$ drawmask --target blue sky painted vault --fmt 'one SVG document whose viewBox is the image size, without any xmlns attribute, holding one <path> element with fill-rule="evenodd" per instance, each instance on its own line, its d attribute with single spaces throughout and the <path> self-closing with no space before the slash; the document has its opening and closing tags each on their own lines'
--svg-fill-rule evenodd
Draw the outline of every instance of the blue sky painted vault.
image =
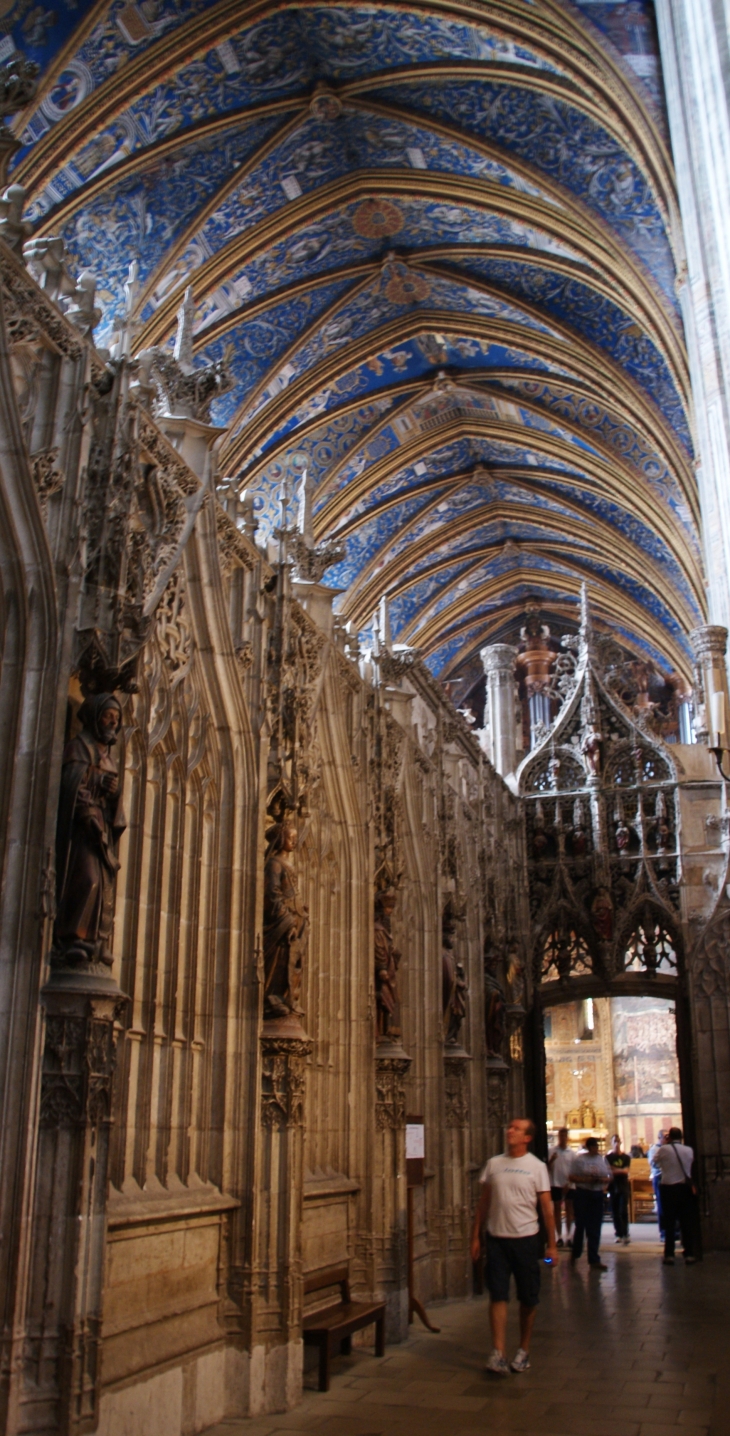
<svg viewBox="0 0 730 1436">
<path fill-rule="evenodd" d="M 20 48 L 42 68 L 37 99 L 18 120 L 13 179 L 26 188 L 26 214 L 38 233 L 63 235 L 72 265 L 94 270 L 103 312 L 96 343 L 113 347 L 123 316 L 129 264 L 139 266 L 134 319 L 137 346 L 171 343 L 183 288 L 194 290 L 197 360 L 227 362 L 234 385 L 215 405 L 224 472 L 253 492 L 262 542 L 272 536 L 283 478 L 304 456 L 315 483 L 315 530 L 345 538 L 348 557 L 328 574 L 344 616 L 365 631 L 382 592 L 390 595 L 394 638 L 418 646 L 437 675 L 456 676 L 532 591 L 556 614 L 570 615 L 582 580 L 589 579 L 596 615 L 640 651 L 687 672 L 689 629 L 702 619 L 704 598 L 686 358 L 668 219 L 675 203 L 653 11 L 647 0 L 561 0 L 561 34 L 549 0 L 494 0 L 490 6 L 284 3 L 259 8 L 251 24 L 235 0 L 149 0 L 38 6 L 17 0 L 0 17 L 0 55 Z"/>
</svg>

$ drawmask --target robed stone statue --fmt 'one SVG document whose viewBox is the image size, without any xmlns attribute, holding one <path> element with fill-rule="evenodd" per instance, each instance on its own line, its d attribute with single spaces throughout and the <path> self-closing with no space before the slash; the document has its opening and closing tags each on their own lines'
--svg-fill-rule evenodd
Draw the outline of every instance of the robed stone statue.
<svg viewBox="0 0 730 1436">
<path fill-rule="evenodd" d="M 297 879 L 289 857 L 298 844 L 297 828 L 289 822 L 281 822 L 271 831 L 264 872 L 264 959 L 265 979 L 264 1016 L 269 1019 L 303 1015 L 300 1000 L 303 966 L 309 926 L 308 908 L 299 900 Z"/>
<path fill-rule="evenodd" d="M 126 826 L 121 803 L 121 782 L 113 751 L 121 725 L 122 709 L 116 697 L 107 693 L 88 697 L 78 710 L 81 732 L 68 743 L 63 755 L 57 827 L 56 856 L 57 895 L 54 934 L 54 964 L 103 963 L 110 967 L 116 877 L 119 867 L 117 852 L 119 839 Z"/>
</svg>

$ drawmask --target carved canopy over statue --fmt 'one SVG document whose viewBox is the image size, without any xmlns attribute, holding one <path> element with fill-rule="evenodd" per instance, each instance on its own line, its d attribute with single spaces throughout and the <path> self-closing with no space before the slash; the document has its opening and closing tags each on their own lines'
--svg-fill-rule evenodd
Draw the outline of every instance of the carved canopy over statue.
<svg viewBox="0 0 730 1436">
<path fill-rule="evenodd" d="M 57 905 L 54 933 L 54 964 L 102 963 L 110 966 L 116 877 L 119 867 L 117 845 L 126 825 L 121 802 L 121 787 L 118 769 L 112 754 L 121 723 L 122 711 L 117 698 L 105 692 L 86 699 L 77 713 L 82 725 L 81 732 L 67 744 L 63 757 L 56 840 Z"/>
<path fill-rule="evenodd" d="M 397 977 L 401 954 L 394 944 L 391 931 L 391 917 L 396 903 L 396 893 L 391 889 L 376 893 L 375 903 L 374 943 L 375 953 L 375 980 L 377 1015 L 377 1035 L 379 1041 L 398 1035 L 392 1023 L 399 997 Z"/>
<path fill-rule="evenodd" d="M 297 846 L 298 836 L 296 826 L 284 820 L 270 831 L 264 874 L 264 958 L 265 980 L 264 1015 L 269 1019 L 303 1015 L 300 1000 L 304 956 L 306 952 L 309 923 L 308 908 L 299 901 L 297 880 L 289 856 Z"/>
</svg>

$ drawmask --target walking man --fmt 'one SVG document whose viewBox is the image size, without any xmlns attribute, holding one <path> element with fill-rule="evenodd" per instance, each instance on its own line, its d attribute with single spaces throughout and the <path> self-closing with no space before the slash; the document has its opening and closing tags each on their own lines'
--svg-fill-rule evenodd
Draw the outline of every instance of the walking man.
<svg viewBox="0 0 730 1436">
<path fill-rule="evenodd" d="M 575 1185 L 574 1200 L 575 1224 L 571 1260 L 575 1263 L 582 1254 L 584 1235 L 587 1239 L 588 1263 L 591 1268 L 600 1271 L 608 1270 L 600 1258 L 600 1244 L 603 1214 L 604 1195 L 610 1179 L 611 1171 L 604 1157 L 599 1154 L 597 1138 L 589 1136 L 585 1143 L 585 1150 L 575 1156 L 570 1177 Z"/>
<path fill-rule="evenodd" d="M 661 1204 L 664 1221 L 665 1244 L 663 1262 L 668 1265 L 674 1265 L 676 1223 L 679 1222 L 686 1265 L 697 1261 L 693 1251 L 693 1202 L 696 1192 L 692 1179 L 693 1149 L 682 1143 L 682 1131 L 678 1128 L 671 1128 L 661 1146 L 656 1149 L 655 1160 L 661 1172 Z"/>
<path fill-rule="evenodd" d="M 473 1262 L 479 1261 L 481 1253 L 481 1235 L 485 1220 L 487 1227 L 487 1285 L 490 1296 L 490 1322 L 493 1348 L 487 1364 L 487 1371 L 499 1376 L 508 1376 L 510 1370 L 519 1373 L 530 1369 L 529 1351 L 540 1287 L 540 1265 L 538 1203 L 546 1226 L 548 1237 L 546 1260 L 556 1264 L 558 1259 L 548 1171 L 546 1165 L 528 1151 L 536 1129 L 529 1119 L 513 1119 L 507 1129 L 507 1152 L 488 1161 L 480 1176 L 482 1188 L 472 1233 L 471 1254 Z M 510 1276 L 514 1276 L 520 1307 L 520 1346 L 510 1366 L 505 1355 Z"/>
<path fill-rule="evenodd" d="M 567 1127 L 561 1127 L 558 1133 L 558 1144 L 549 1154 L 548 1159 L 557 1243 L 559 1248 L 564 1245 L 562 1237 L 562 1215 L 563 1201 L 565 1206 L 565 1243 L 569 1241 L 573 1217 L 573 1209 L 569 1184 L 571 1173 L 573 1154 L 568 1147 L 569 1132 Z"/>
<path fill-rule="evenodd" d="M 622 1151 L 621 1137 L 615 1133 L 611 1141 L 611 1150 L 606 1159 L 611 1169 L 611 1182 L 609 1188 L 616 1243 L 630 1244 L 628 1213 L 630 1156 Z"/>
</svg>

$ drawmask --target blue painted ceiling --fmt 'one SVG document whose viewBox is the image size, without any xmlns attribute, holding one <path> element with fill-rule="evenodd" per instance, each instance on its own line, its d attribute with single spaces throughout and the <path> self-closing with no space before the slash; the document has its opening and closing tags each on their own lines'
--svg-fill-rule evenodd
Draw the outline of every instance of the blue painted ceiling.
<svg viewBox="0 0 730 1436">
<path fill-rule="evenodd" d="M 538 594 L 553 617 L 570 617 L 582 579 L 589 580 L 597 617 L 639 651 L 688 673 L 688 631 L 703 618 L 704 597 L 686 354 L 677 300 L 671 217 L 677 213 L 650 0 L 508 0 L 383 4 L 317 3 L 241 5 L 240 0 L 83 0 L 47 9 L 16 0 L 0 20 L 0 46 L 22 49 L 42 67 L 37 99 L 15 125 L 20 144 L 12 178 L 26 187 L 26 212 L 39 234 L 63 234 L 73 265 L 94 270 L 104 311 L 96 343 L 111 346 L 123 320 L 129 263 L 136 260 L 135 347 L 171 343 L 184 286 L 194 289 L 198 361 L 226 360 L 235 383 L 214 405 L 214 421 L 224 429 L 223 470 L 253 492 L 264 542 L 277 521 L 281 482 L 305 457 L 315 484 L 315 533 L 347 538 L 347 558 L 327 573 L 344 616 L 365 631 L 381 594 L 390 594 L 394 639 L 417 647 L 444 680 L 469 669 L 480 646 L 506 635 L 527 595 Z"/>
</svg>

